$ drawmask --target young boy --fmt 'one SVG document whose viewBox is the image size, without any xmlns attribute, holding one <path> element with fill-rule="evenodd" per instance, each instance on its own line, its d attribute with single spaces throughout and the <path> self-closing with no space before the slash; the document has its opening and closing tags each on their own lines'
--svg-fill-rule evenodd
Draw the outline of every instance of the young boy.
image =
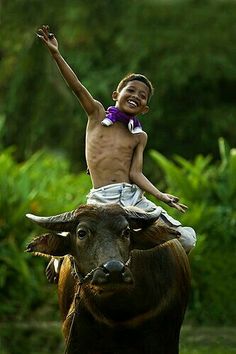
<svg viewBox="0 0 236 354">
<path fill-rule="evenodd" d="M 112 94 L 112 98 L 115 103 L 115 107 L 110 107 L 106 111 L 101 103 L 94 99 L 75 74 L 60 54 L 56 38 L 49 30 L 49 26 L 41 26 L 36 35 L 45 43 L 65 80 L 79 100 L 88 118 L 86 137 L 86 159 L 92 181 L 93 187 L 88 196 L 87 203 L 92 204 L 117 203 L 123 206 L 136 206 L 148 212 L 156 210 L 160 211 L 160 218 L 168 225 L 176 228 L 180 233 L 179 241 L 188 253 L 195 245 L 196 235 L 193 229 L 189 227 L 183 227 L 180 222 L 168 215 L 166 211 L 144 197 L 144 191 L 162 201 L 184 213 L 187 207 L 179 202 L 178 198 L 172 195 L 160 192 L 143 174 L 143 154 L 147 141 L 147 134 L 143 131 L 137 116 L 147 113 L 149 109 L 148 102 L 153 93 L 152 83 L 145 76 L 138 74 L 131 74 L 124 78 Z"/>
</svg>

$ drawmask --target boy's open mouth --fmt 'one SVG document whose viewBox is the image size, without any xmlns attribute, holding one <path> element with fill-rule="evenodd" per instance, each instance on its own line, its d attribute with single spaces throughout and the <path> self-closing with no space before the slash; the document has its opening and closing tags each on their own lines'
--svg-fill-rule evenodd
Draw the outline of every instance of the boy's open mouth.
<svg viewBox="0 0 236 354">
<path fill-rule="evenodd" d="M 133 107 L 137 107 L 138 105 L 138 103 L 133 100 L 128 100 L 128 103 Z"/>
</svg>

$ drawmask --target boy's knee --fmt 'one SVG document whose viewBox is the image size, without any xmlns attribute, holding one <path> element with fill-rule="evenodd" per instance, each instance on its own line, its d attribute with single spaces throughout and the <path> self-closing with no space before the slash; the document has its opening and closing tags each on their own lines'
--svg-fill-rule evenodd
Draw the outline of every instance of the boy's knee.
<svg viewBox="0 0 236 354">
<path fill-rule="evenodd" d="M 196 233 L 194 229 L 190 227 L 180 226 L 179 225 L 176 229 L 180 232 L 181 236 L 179 237 L 179 241 L 187 253 L 188 253 L 195 247 L 196 243 Z"/>
</svg>

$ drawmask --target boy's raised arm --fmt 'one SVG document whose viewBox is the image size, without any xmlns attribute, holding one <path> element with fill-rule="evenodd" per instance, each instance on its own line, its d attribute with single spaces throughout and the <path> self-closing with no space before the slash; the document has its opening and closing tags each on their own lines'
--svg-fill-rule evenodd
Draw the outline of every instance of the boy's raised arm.
<svg viewBox="0 0 236 354">
<path fill-rule="evenodd" d="M 49 26 L 43 26 L 37 31 L 37 36 L 42 40 L 49 50 L 59 69 L 61 73 L 68 85 L 72 90 L 78 98 L 83 108 L 87 114 L 89 116 L 93 115 L 98 109 L 100 105 L 100 103 L 94 99 L 87 89 L 83 86 L 74 72 L 61 55 L 58 48 L 58 44 L 57 40 L 53 34 L 49 32 Z"/>
</svg>

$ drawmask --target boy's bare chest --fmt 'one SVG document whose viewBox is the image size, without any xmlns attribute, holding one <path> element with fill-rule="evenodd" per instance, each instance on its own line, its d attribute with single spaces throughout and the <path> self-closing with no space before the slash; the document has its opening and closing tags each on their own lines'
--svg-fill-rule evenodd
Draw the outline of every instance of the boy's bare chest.
<svg viewBox="0 0 236 354">
<path fill-rule="evenodd" d="M 114 151 L 112 152 L 118 151 L 122 152 L 123 151 L 133 151 L 138 143 L 138 136 L 134 134 L 130 133 L 127 127 L 122 124 L 117 122 L 113 125 L 109 127 L 105 127 L 101 125 L 97 125 L 92 129 L 87 130 L 87 137 L 86 141 L 87 149 L 95 149 L 98 151 Z"/>
</svg>

